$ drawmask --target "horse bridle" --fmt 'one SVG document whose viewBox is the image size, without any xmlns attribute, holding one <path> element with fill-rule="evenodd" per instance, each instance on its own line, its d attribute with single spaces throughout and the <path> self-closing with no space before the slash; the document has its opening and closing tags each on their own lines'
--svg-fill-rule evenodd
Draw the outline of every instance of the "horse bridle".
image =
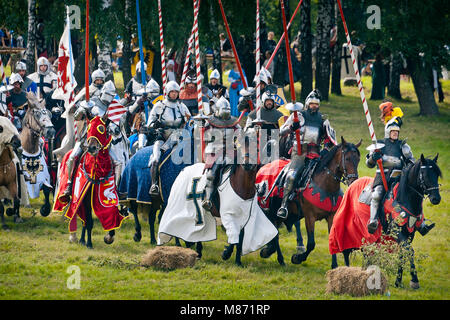
<svg viewBox="0 0 450 320">
<path fill-rule="evenodd" d="M 341 182 L 347 185 L 349 180 L 355 178 L 353 179 L 358 179 L 358 174 L 348 174 L 346 169 L 345 162 L 345 155 L 347 151 L 351 151 L 349 150 L 351 149 L 345 150 L 348 149 L 343 147 L 341 153 L 341 161 L 337 168 L 335 169 L 340 169 L 343 173 L 342 177 L 339 178 L 336 174 L 336 173 L 331 172 L 330 168 L 325 167 L 326 170 L 328 174 L 333 176 L 333 177 L 337 182 L 341 183 Z"/>
<path fill-rule="evenodd" d="M 421 166 L 419 170 L 419 188 L 424 192 L 422 193 L 421 193 L 415 188 L 408 184 L 409 187 L 420 196 L 420 197 L 425 198 L 426 195 L 429 195 L 432 190 L 439 190 L 440 186 L 439 183 L 437 186 L 433 187 L 427 187 L 427 185 L 425 183 L 424 177 L 422 169 L 428 168 L 432 168 L 432 166 L 428 166 L 422 165 Z"/>
<path fill-rule="evenodd" d="M 35 121 L 38 127 L 39 127 L 39 131 L 38 131 L 31 127 L 29 117 L 27 118 L 27 122 L 23 125 L 28 128 L 32 133 L 33 134 L 37 136 L 41 136 L 44 130 L 44 128 L 40 123 L 35 117 L 34 112 L 34 108 L 33 110 L 29 110 L 34 113 L 31 116 Z M 45 111 L 47 111 L 46 109 Z"/>
</svg>

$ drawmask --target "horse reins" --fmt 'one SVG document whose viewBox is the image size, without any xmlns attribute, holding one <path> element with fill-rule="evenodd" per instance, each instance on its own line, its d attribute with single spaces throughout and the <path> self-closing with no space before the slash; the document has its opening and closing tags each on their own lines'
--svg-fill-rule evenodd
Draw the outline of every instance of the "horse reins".
<svg viewBox="0 0 450 320">
<path fill-rule="evenodd" d="M 324 168 L 327 174 L 332 176 L 336 182 L 347 184 L 348 186 L 348 181 L 353 178 L 357 179 L 358 178 L 358 174 L 348 174 L 346 169 L 345 162 L 345 155 L 347 151 L 351 151 L 352 150 L 347 150 L 343 148 L 341 152 L 341 162 L 336 169 L 341 169 L 343 173 L 343 177 L 338 177 L 335 172 L 334 174 L 326 165 Z"/>
</svg>

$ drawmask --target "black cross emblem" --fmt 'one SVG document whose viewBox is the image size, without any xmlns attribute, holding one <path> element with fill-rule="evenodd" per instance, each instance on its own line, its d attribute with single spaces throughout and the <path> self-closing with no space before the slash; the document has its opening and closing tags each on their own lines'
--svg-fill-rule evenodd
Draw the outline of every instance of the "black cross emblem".
<svg viewBox="0 0 450 320">
<path fill-rule="evenodd" d="M 343 59 L 345 64 L 346 70 L 347 75 L 349 73 L 349 69 L 347 61 L 347 58 L 351 58 L 351 55 L 347 55 L 348 53 L 347 54 L 348 50 L 348 47 L 343 47 L 344 49 L 344 53 L 342 57 L 340 58 Z"/>
<path fill-rule="evenodd" d="M 188 194 L 187 199 L 188 200 L 193 200 L 196 209 L 197 215 L 197 219 L 196 224 L 198 225 L 203 224 L 202 213 L 199 205 L 197 199 L 199 199 L 204 200 L 205 196 L 205 191 L 204 189 L 202 193 L 197 193 L 197 185 L 201 177 L 196 177 L 198 178 L 193 178 L 192 183 L 191 193 Z"/>
</svg>

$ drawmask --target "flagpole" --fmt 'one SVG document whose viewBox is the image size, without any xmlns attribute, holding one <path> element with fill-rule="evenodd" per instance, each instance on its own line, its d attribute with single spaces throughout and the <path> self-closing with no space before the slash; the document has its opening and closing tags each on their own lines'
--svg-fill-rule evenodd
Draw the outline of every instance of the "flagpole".
<svg viewBox="0 0 450 320">
<path fill-rule="evenodd" d="M 382 147 L 377 143 L 377 139 L 376 137 L 367 102 L 365 96 L 362 82 L 360 77 L 358 65 L 356 62 L 356 58 L 354 53 L 352 49 L 352 45 L 345 19 L 340 0 L 337 0 L 344 29 L 347 41 L 351 56 L 358 87 L 360 92 L 360 96 L 362 101 L 367 124 L 368 124 L 369 133 L 374 146 L 374 150 L 378 150 Z M 387 191 L 387 182 L 384 173 L 384 169 L 382 165 L 382 161 L 380 158 L 377 162 L 378 166 L 379 166 L 380 172 L 385 190 Z"/>
<path fill-rule="evenodd" d="M 167 83 L 167 77 L 165 61 L 164 39 L 163 33 L 162 12 L 161 4 L 161 0 L 158 0 L 158 8 L 159 20 L 160 40 L 161 61 L 162 73 L 162 81 L 163 93 L 165 87 Z"/>
<path fill-rule="evenodd" d="M 138 29 L 139 51 L 139 58 L 141 61 L 141 78 L 142 83 L 144 86 L 144 93 L 146 92 L 147 78 L 147 70 L 145 70 L 144 59 L 144 51 L 142 43 L 142 37 L 141 20 L 141 16 L 139 8 L 139 0 L 136 0 L 136 7 L 137 25 Z M 144 103 L 145 116 L 146 122 L 148 119 L 148 112 L 147 101 L 146 99 Z"/>
<path fill-rule="evenodd" d="M 296 100 L 293 73 L 291 57 L 290 52 L 289 39 L 286 22 L 285 9 L 284 4 L 284 0 L 280 0 L 281 2 L 282 17 L 285 39 L 286 54 L 287 58 L 289 75 L 290 84 L 291 98 L 291 103 L 295 103 Z M 297 146 L 297 154 L 301 156 L 301 149 L 299 128 L 295 131 Z M 299 122 L 298 115 L 297 111 L 294 111 L 294 122 L 297 123 Z"/>
<path fill-rule="evenodd" d="M 240 75 L 245 89 L 247 89 L 248 88 L 247 83 L 244 76 L 239 58 L 237 52 L 232 36 L 230 30 L 226 16 L 223 8 L 222 1 L 218 0 L 220 6 L 221 12 L 226 29 L 232 48 L 233 52 Z M 250 106 L 251 110 L 253 110 L 253 103 L 250 99 L 248 102 Z"/>
<path fill-rule="evenodd" d="M 69 46 L 69 52 L 70 58 L 69 56 L 70 69 L 74 71 L 73 64 L 72 48 L 71 41 L 71 30 L 69 14 L 69 8 L 67 5 L 66 8 L 67 22 L 68 28 Z M 71 72 L 71 82 L 73 88 L 74 81 L 73 72 Z"/>
<path fill-rule="evenodd" d="M 89 90 L 89 0 L 86 0 L 86 18 L 85 47 L 85 96 L 86 101 L 90 101 Z"/>
</svg>

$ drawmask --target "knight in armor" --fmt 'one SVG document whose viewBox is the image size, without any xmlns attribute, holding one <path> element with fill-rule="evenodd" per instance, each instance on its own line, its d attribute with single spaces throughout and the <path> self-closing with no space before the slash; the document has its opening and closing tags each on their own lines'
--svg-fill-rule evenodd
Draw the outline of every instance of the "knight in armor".
<svg viewBox="0 0 450 320">
<path fill-rule="evenodd" d="M 374 168 L 377 164 L 377 160 L 381 159 L 384 172 L 388 188 L 394 183 L 399 181 L 403 170 L 409 166 L 412 166 L 415 162 L 410 146 L 406 142 L 406 140 L 400 140 L 399 137 L 401 123 L 398 118 L 393 118 L 385 125 L 385 134 L 384 139 L 377 142 L 385 145 L 384 147 L 371 151 L 366 157 L 366 165 L 370 168 Z M 373 234 L 378 229 L 378 217 L 380 204 L 385 195 L 386 191 L 383 184 L 380 168 L 377 168 L 375 178 L 373 182 L 370 207 L 370 219 L 367 226 L 369 233 Z M 423 235 L 427 234 L 434 226 L 434 224 L 428 225 L 424 222 L 418 230 Z"/>
<path fill-rule="evenodd" d="M 282 204 L 277 213 L 278 217 L 286 220 L 288 213 L 287 209 L 288 201 L 292 200 L 295 195 L 296 184 L 301 177 L 304 169 L 308 167 L 310 161 L 318 161 L 320 157 L 324 152 L 321 152 L 321 144 L 324 144 L 324 150 L 328 150 L 337 144 L 334 130 L 330 125 L 329 120 L 324 117 L 319 111 L 320 103 L 320 94 L 316 89 L 307 96 L 304 109 L 298 112 L 299 123 L 294 121 L 294 114 L 292 113 L 284 124 L 280 129 L 280 137 L 284 137 L 290 134 L 290 139 L 294 141 L 291 151 L 291 160 L 288 165 L 284 180 L 284 188 Z M 301 155 L 297 154 L 297 142 L 295 136 L 295 131 L 300 129 Z M 294 105 L 291 103 L 292 106 L 287 106 L 287 109 L 297 110 L 302 109 L 302 104 L 298 103 Z"/>
<path fill-rule="evenodd" d="M 198 103 L 197 78 L 195 71 L 193 69 L 189 71 L 185 81 L 185 88 L 181 89 L 180 94 L 180 101 L 186 105 L 190 112 L 193 116 L 199 114 Z M 212 92 L 206 87 L 202 87 L 202 102 L 209 104 L 209 101 L 212 96 Z M 202 80 L 200 78 L 200 83 Z"/>
<path fill-rule="evenodd" d="M 253 105 L 255 108 L 257 104 L 256 101 L 256 92 L 255 88 L 249 87 L 247 89 L 243 89 L 238 93 L 242 96 L 239 98 L 238 111 L 241 112 L 245 110 L 250 110 L 250 105 L 249 103 L 250 99 L 253 103 Z M 269 87 L 268 88 L 269 83 L 269 79 L 270 73 L 265 71 L 265 68 L 262 68 L 260 72 L 260 91 L 261 97 Z M 270 94 L 276 94 L 276 89 L 274 85 L 270 85 Z M 255 87 L 257 83 L 257 76 L 256 74 L 253 83 L 254 81 Z"/>
<path fill-rule="evenodd" d="M 219 70 L 215 69 L 211 72 L 210 77 L 210 83 L 209 83 L 205 85 L 212 93 L 214 97 L 219 98 L 223 96 L 228 99 L 228 92 L 227 88 L 219 83 L 220 75 Z"/>
<path fill-rule="evenodd" d="M 105 83 L 105 79 L 106 77 L 102 69 L 98 69 L 93 72 L 91 76 L 92 80 L 92 84 L 89 87 L 89 93 L 92 98 L 96 96 L 99 96 L 103 87 Z"/>
<path fill-rule="evenodd" d="M 6 93 L 6 104 L 8 107 L 9 111 L 13 117 L 12 122 L 19 132 L 22 130 L 22 121 L 24 117 L 26 112 L 26 108 L 28 101 L 26 93 L 22 88 L 24 82 L 21 76 L 16 73 L 12 73 L 9 80 L 13 88 Z"/>
<path fill-rule="evenodd" d="M 206 146 L 205 151 L 206 160 L 204 175 L 205 173 L 207 181 L 205 187 L 205 198 L 202 202 L 202 207 L 206 210 L 211 210 L 212 206 L 212 200 L 213 194 L 216 189 L 219 182 L 220 173 L 226 165 L 234 163 L 235 157 L 234 147 L 230 149 L 231 146 L 227 146 L 226 141 L 231 141 L 235 131 L 241 129 L 236 117 L 231 116 L 231 107 L 229 102 L 222 96 L 213 107 L 214 113 L 207 120 L 204 133 Z M 216 136 L 224 138 L 216 140 Z"/>
<path fill-rule="evenodd" d="M 77 133 L 76 142 L 71 154 L 67 161 L 66 166 L 68 173 L 68 181 L 66 190 L 61 195 L 65 197 L 70 197 L 72 190 L 72 180 L 78 166 L 79 159 L 87 147 L 86 141 L 87 135 L 87 123 L 96 116 L 104 117 L 108 110 L 109 106 L 113 100 L 116 94 L 116 90 L 112 81 L 107 81 L 100 91 L 100 94 L 89 101 L 82 101 L 78 103 L 78 107 L 74 114 L 74 118 L 77 123 Z M 122 170 L 122 164 L 119 159 L 112 149 L 109 151 L 114 167 L 115 180 L 118 184 Z M 111 134 L 112 133 L 117 134 L 116 130 L 120 130 L 115 124 L 107 120 L 105 124 Z"/>
<path fill-rule="evenodd" d="M 159 84 L 152 78 L 147 84 L 145 88 L 145 92 L 143 92 L 140 98 L 135 101 L 133 105 L 129 107 L 128 111 L 122 117 L 121 121 L 125 123 L 127 119 L 132 119 L 133 123 L 131 129 L 129 125 L 126 125 L 128 131 L 133 133 L 138 132 L 138 150 L 146 146 L 148 141 L 148 137 L 151 131 L 155 131 L 149 129 L 146 123 L 145 114 L 142 113 L 145 111 L 145 101 L 149 102 L 147 106 L 148 110 L 152 110 L 153 106 L 161 99 L 160 88 Z M 142 118 L 135 118 L 140 117 Z"/>
<path fill-rule="evenodd" d="M 125 89 L 126 97 L 126 101 L 121 102 L 121 104 L 125 106 L 130 104 L 130 103 L 135 101 L 139 95 L 139 93 L 143 88 L 144 90 L 144 85 L 142 82 L 142 72 L 146 72 L 144 71 L 147 70 L 147 65 L 144 61 L 144 69 L 146 70 L 141 70 L 141 61 L 139 61 L 136 65 L 136 73 L 134 77 L 128 82 Z M 146 74 L 146 83 L 147 83 L 151 80 L 150 76 Z"/>
<path fill-rule="evenodd" d="M 246 124 L 245 129 L 246 130 L 250 128 L 254 127 L 254 120 L 258 119 L 263 122 L 261 126 L 262 129 L 279 129 L 278 120 L 284 115 L 279 111 L 278 111 L 274 95 L 269 91 L 267 91 L 262 94 L 261 101 L 262 104 L 258 115 L 257 109 L 256 109 L 249 113 Z"/>
<path fill-rule="evenodd" d="M 22 87 L 24 91 L 31 92 L 32 92 L 37 95 L 37 84 L 26 75 L 27 71 L 27 69 L 26 64 L 22 61 L 18 61 L 16 64 L 15 68 L 15 72 L 19 74 L 22 78 L 23 79 L 23 83 Z"/>
<path fill-rule="evenodd" d="M 50 63 L 49 63 L 48 59 L 44 57 L 40 57 L 37 62 L 37 71 L 33 73 L 28 77 L 37 84 L 37 96 L 40 101 L 48 98 L 46 97 L 51 97 L 52 92 L 56 89 L 57 85 L 57 76 L 51 69 Z"/>
<path fill-rule="evenodd" d="M 157 102 L 151 111 L 149 117 L 149 128 L 155 129 L 157 132 L 157 136 L 149 162 L 149 166 L 151 171 L 152 185 L 149 191 L 150 195 L 157 196 L 160 192 L 158 183 L 159 179 L 159 165 L 162 154 L 174 146 L 178 142 L 172 133 L 181 128 L 189 121 L 191 114 L 186 106 L 179 100 L 180 86 L 174 81 L 169 81 L 165 88 L 165 96 L 164 100 Z"/>
</svg>

